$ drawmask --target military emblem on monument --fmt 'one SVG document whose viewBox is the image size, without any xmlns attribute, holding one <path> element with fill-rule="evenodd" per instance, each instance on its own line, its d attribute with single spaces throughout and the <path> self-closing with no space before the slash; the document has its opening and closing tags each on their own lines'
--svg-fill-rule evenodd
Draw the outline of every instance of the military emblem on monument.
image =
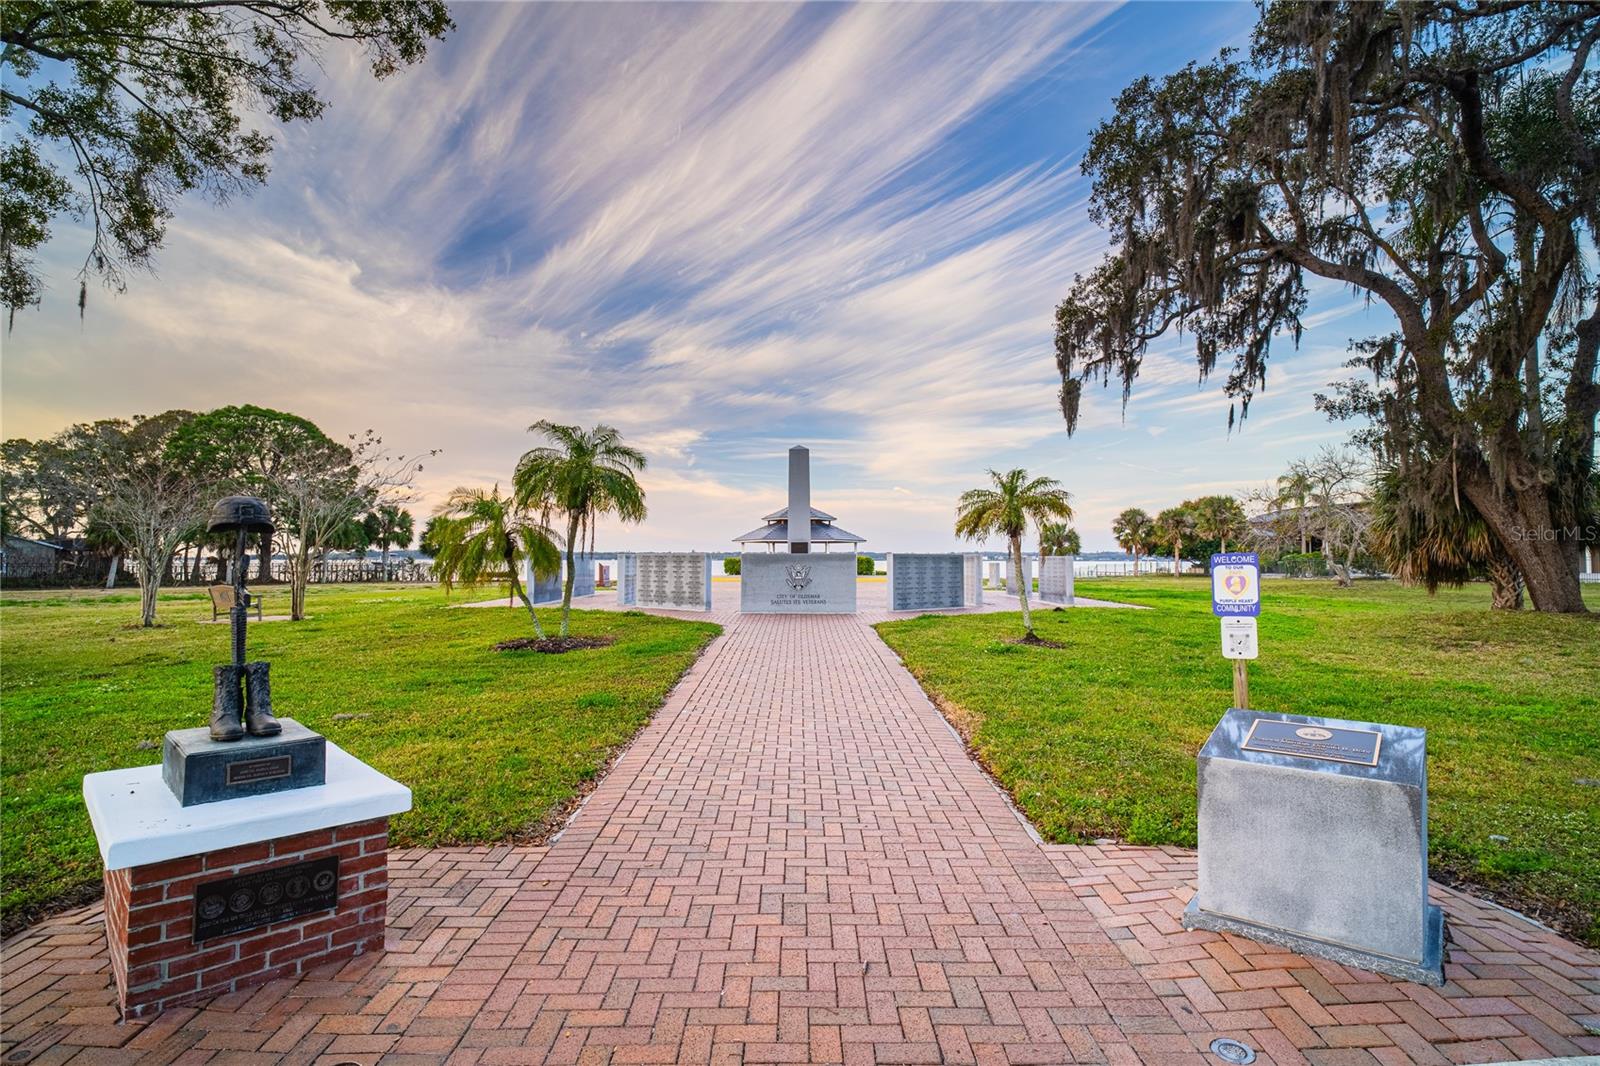
<svg viewBox="0 0 1600 1066">
<path fill-rule="evenodd" d="M 810 565 L 790 564 L 785 566 L 787 583 L 794 592 L 800 592 L 812 583 L 810 575 L 811 569 Z"/>
</svg>

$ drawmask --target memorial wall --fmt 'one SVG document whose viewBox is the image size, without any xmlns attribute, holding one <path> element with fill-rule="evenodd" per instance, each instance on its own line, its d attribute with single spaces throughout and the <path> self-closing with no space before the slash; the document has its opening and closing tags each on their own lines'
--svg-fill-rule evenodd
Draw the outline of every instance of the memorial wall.
<svg viewBox="0 0 1600 1066">
<path fill-rule="evenodd" d="M 536 604 L 560 603 L 562 595 L 562 580 L 559 570 L 546 574 L 535 574 L 526 562 L 523 569 L 523 581 L 531 601 Z"/>
<path fill-rule="evenodd" d="M 741 557 L 741 611 L 747 613 L 854 613 L 856 609 L 856 554 L 852 553 L 744 553 Z"/>
<path fill-rule="evenodd" d="M 1074 556 L 1046 556 L 1041 562 L 1037 594 L 1038 600 L 1045 603 L 1069 606 L 1074 604 Z"/>
<path fill-rule="evenodd" d="M 710 611 L 712 607 L 712 565 L 710 557 L 703 553 L 622 553 L 617 556 L 618 605 L 687 611 Z"/>
<path fill-rule="evenodd" d="M 563 577 L 560 569 L 547 574 L 534 574 L 529 561 L 525 559 L 522 568 L 522 580 L 528 591 L 531 601 L 536 604 L 558 603 L 562 600 Z M 595 594 L 595 572 L 594 557 L 586 553 L 574 555 L 574 568 L 576 575 L 573 592 L 573 598 Z M 563 552 L 560 567 L 564 568 L 566 559 Z"/>
<path fill-rule="evenodd" d="M 981 593 L 976 591 L 977 556 L 954 553 L 890 553 L 888 557 L 888 590 L 889 608 L 894 611 L 913 611 L 958 608 L 976 606 L 981 602 Z"/>
<path fill-rule="evenodd" d="M 977 553 L 967 553 L 962 556 L 963 560 L 964 607 L 980 607 L 983 603 L 982 556 Z"/>
</svg>

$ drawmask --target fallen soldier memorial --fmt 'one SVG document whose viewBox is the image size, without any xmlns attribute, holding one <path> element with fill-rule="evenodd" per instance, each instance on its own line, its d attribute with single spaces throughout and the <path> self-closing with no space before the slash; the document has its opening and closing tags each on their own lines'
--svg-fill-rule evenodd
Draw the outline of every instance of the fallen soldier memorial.
<svg viewBox="0 0 1600 1066">
<path fill-rule="evenodd" d="M 272 532 L 265 503 L 252 497 L 228 497 L 215 507 L 208 531 L 236 536 L 235 596 L 231 614 L 232 663 L 217 667 L 210 727 L 168 732 L 161 765 L 93 773 L 84 778 L 83 791 L 104 867 L 105 929 L 121 1014 L 125 1019 L 146 1018 L 166 1009 L 306 972 L 310 967 L 382 948 L 387 910 L 388 818 L 411 809 L 411 792 L 292 719 L 273 717 L 266 662 L 245 662 L 247 617 L 252 598 L 244 586 L 246 537 Z"/>
</svg>

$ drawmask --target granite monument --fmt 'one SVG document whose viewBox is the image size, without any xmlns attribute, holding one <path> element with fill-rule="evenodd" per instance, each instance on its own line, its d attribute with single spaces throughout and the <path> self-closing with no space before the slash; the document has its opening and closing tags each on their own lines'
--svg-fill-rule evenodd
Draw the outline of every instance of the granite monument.
<svg viewBox="0 0 1600 1066">
<path fill-rule="evenodd" d="M 1184 914 L 1185 927 L 1230 932 L 1358 968 L 1432 985 L 1442 985 L 1443 915 L 1428 899 L 1425 730 L 1386 724 L 1235 709 L 1228 710 L 1198 755 L 1199 890 Z"/>
</svg>

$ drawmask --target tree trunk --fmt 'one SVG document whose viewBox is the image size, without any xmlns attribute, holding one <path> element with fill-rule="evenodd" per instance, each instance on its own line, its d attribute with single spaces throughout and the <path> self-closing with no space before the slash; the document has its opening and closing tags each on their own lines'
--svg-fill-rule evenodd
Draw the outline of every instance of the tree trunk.
<svg viewBox="0 0 1600 1066">
<path fill-rule="evenodd" d="M 146 627 L 153 627 L 155 623 L 157 597 L 160 587 L 160 579 L 159 574 L 147 574 L 149 569 L 141 565 L 141 626 Z"/>
<path fill-rule="evenodd" d="M 1504 493 L 1497 491 L 1487 474 L 1462 479 L 1462 489 L 1480 513 L 1524 581 L 1535 610 L 1552 613 L 1587 613 L 1578 573 L 1577 542 L 1555 527 L 1543 486 L 1526 490 L 1507 489 Z"/>
<path fill-rule="evenodd" d="M 1324 536 L 1321 553 L 1329 570 L 1336 579 L 1336 587 L 1347 588 L 1352 586 L 1350 574 L 1347 568 L 1339 562 L 1334 554 L 1327 536 Z"/>
<path fill-rule="evenodd" d="M 1502 556 L 1496 556 L 1486 565 L 1492 588 L 1491 610 L 1521 610 L 1523 606 L 1523 584 L 1514 564 L 1508 559 Z"/>
<path fill-rule="evenodd" d="M 109 590 L 114 588 L 116 582 L 120 560 L 120 555 L 114 554 L 109 565 L 107 581 L 105 587 Z"/>
<path fill-rule="evenodd" d="M 166 566 L 172 560 L 170 555 L 165 559 L 159 558 L 159 551 L 152 549 L 145 549 L 136 551 L 141 598 L 141 627 L 153 627 L 156 623 L 157 599 Z"/>
<path fill-rule="evenodd" d="M 1023 568 L 1020 536 L 1011 538 L 1012 555 L 1014 562 L 1014 579 L 1019 597 L 1026 635 L 1030 637 L 1034 637 L 1029 599 L 1031 576 Z"/>
<path fill-rule="evenodd" d="M 256 580 L 259 584 L 269 582 L 271 578 L 272 536 L 268 534 L 262 534 L 257 570 Z"/>
<path fill-rule="evenodd" d="M 574 514 L 569 516 L 565 552 L 566 571 L 564 579 L 559 634 L 562 638 L 568 636 L 572 594 L 574 587 L 575 573 L 574 542 L 578 532 L 579 515 Z"/>
<path fill-rule="evenodd" d="M 514 557 L 507 560 L 510 574 L 512 595 L 521 599 L 529 614 L 537 639 L 544 640 L 546 636 L 530 598 L 519 581 Z"/>
<path fill-rule="evenodd" d="M 302 545 L 291 558 L 290 583 L 291 605 L 291 621 L 299 621 L 305 618 L 304 608 L 310 573 L 310 550 Z"/>
</svg>

